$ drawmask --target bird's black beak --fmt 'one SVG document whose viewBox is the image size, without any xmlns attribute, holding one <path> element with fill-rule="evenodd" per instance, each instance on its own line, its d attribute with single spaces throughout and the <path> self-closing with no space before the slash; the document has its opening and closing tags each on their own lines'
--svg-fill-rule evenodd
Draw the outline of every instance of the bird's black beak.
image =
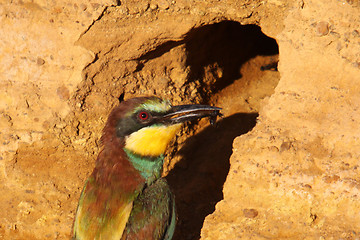
<svg viewBox="0 0 360 240">
<path fill-rule="evenodd" d="M 195 105 L 183 105 L 173 106 L 168 113 L 163 116 L 162 115 L 161 121 L 168 124 L 175 124 L 202 118 L 207 117 L 209 117 L 211 125 L 212 124 L 214 124 L 218 116 L 223 116 L 220 112 L 221 108 L 205 105 L 199 105 L 193 104 Z"/>
</svg>

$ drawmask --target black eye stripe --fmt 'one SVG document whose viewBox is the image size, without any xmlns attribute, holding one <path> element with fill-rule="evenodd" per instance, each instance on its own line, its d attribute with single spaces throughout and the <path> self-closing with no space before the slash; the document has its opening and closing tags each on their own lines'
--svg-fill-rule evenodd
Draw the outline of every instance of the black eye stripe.
<svg viewBox="0 0 360 240">
<path fill-rule="evenodd" d="M 133 119 L 137 121 L 138 123 L 142 124 L 143 127 L 151 125 L 157 122 L 165 113 L 162 112 L 150 111 L 143 109 L 141 109 L 133 114 Z"/>
<path fill-rule="evenodd" d="M 119 120 L 116 126 L 116 132 L 118 137 L 123 137 L 129 135 L 134 132 L 138 131 L 140 129 L 157 123 L 161 117 L 165 114 L 161 112 L 151 111 L 150 111 L 143 109 L 140 110 L 135 112 L 130 116 L 126 118 L 123 118 Z M 146 119 L 140 118 L 142 113 L 148 114 Z"/>
</svg>

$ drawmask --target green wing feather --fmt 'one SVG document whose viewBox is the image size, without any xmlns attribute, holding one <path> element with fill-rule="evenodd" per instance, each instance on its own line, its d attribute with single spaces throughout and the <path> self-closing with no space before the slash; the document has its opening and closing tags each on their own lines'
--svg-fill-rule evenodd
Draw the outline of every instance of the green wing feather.
<svg viewBox="0 0 360 240">
<path fill-rule="evenodd" d="M 115 192 L 111 189 L 106 187 L 99 188 L 92 177 L 90 177 L 85 185 L 80 198 L 75 219 L 74 226 L 73 239 L 85 240 L 89 239 L 103 239 L 110 240 L 114 239 L 118 240 L 121 238 L 132 209 L 133 203 L 133 199 L 137 196 L 125 196 Z"/>
<path fill-rule="evenodd" d="M 74 226 L 73 239 L 81 240 L 104 239 L 108 240 L 131 239 L 140 239 L 171 240 L 174 232 L 176 222 L 175 203 L 169 187 L 165 179 L 161 178 L 156 181 L 152 184 L 144 189 L 142 193 L 137 196 L 133 195 L 124 200 L 124 194 L 119 194 L 108 188 L 98 188 L 92 177 L 86 182 L 79 201 Z"/>
<path fill-rule="evenodd" d="M 140 239 L 167 240 L 173 239 L 172 238 L 175 228 L 176 221 L 175 204 L 173 196 L 165 179 L 160 178 L 152 184 L 144 189 L 142 193 L 134 200 L 133 208 L 126 226 L 122 240 Z"/>
</svg>

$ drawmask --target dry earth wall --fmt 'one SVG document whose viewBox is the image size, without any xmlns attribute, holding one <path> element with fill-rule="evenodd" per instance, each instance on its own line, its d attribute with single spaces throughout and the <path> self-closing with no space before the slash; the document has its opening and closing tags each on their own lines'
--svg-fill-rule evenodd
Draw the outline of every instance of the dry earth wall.
<svg viewBox="0 0 360 240">
<path fill-rule="evenodd" d="M 109 1 L 6 1 L 0 2 L 0 127 L 0 239 L 68 239 L 78 198 L 85 180 L 91 172 L 100 147 L 99 140 L 108 113 L 118 102 L 118 98 L 125 94 L 125 98 L 142 95 L 158 95 L 175 103 L 208 103 L 222 107 L 224 116 L 215 127 L 209 127 L 206 121 L 185 128 L 171 147 L 164 168 L 164 174 L 176 194 L 178 221 L 175 239 L 348 239 L 358 239 L 360 234 L 359 177 L 359 132 L 360 21 L 359 17 L 360 5 L 358 1 L 284 1 L 280 0 L 226 1 Z"/>
</svg>

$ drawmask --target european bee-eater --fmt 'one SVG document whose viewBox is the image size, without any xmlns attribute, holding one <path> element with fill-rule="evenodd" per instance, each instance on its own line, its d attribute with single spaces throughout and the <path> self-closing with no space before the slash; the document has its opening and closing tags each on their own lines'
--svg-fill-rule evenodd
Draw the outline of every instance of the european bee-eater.
<svg viewBox="0 0 360 240">
<path fill-rule="evenodd" d="M 135 239 L 172 239 L 176 223 L 175 202 L 166 180 L 161 177 L 165 149 L 183 122 L 206 117 L 213 121 L 220 115 L 220 108 L 203 105 L 188 105 L 172 106 L 169 102 L 156 97 L 140 97 L 121 102 L 110 114 L 104 128 L 101 140 L 103 147 L 97 159 L 95 168 L 85 184 L 79 200 L 73 228 L 73 239 L 89 240 L 98 239 L 106 240 Z"/>
</svg>

